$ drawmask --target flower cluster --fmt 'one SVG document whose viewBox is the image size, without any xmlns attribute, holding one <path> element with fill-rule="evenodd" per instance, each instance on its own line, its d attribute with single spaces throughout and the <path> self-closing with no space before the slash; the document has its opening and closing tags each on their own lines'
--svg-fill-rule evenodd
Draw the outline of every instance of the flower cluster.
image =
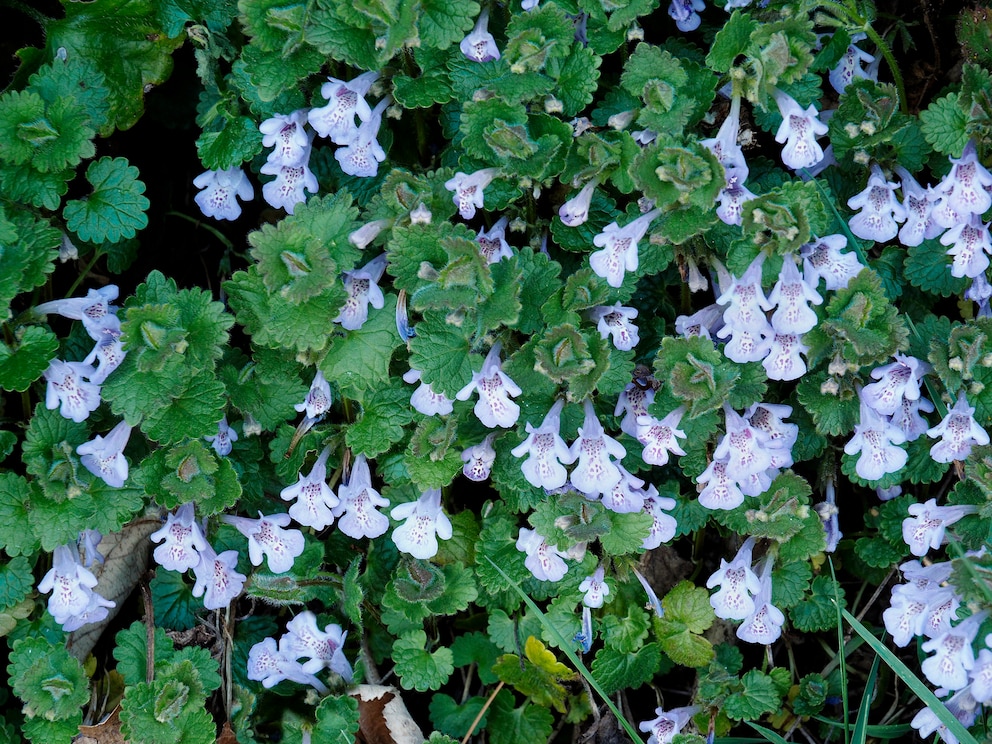
<svg viewBox="0 0 992 744">
<path fill-rule="evenodd" d="M 719 587 L 709 599 L 717 617 L 743 621 L 736 631 L 738 638 L 747 642 L 769 645 L 780 637 L 785 618 L 781 610 L 771 604 L 773 558 L 769 554 L 762 562 L 760 578 L 754 571 L 752 565 L 752 556 L 755 540 L 752 536 L 744 542 L 731 562 L 721 559 L 721 567 L 710 576 L 706 584 L 707 588 Z"/>
<path fill-rule="evenodd" d="M 94 590 L 99 580 L 82 563 L 76 545 L 63 545 L 56 548 L 53 555 L 53 566 L 44 576 L 38 586 L 38 592 L 51 594 L 48 601 L 48 611 L 66 632 L 71 632 L 85 625 L 101 621 L 107 617 L 110 609 L 116 606 L 115 602 L 108 600 Z M 99 543 L 98 537 L 87 550 L 87 560 L 95 551 L 95 545 Z"/>
<path fill-rule="evenodd" d="M 331 623 L 320 629 L 315 615 L 309 611 L 303 611 L 287 623 L 287 630 L 277 641 L 270 637 L 254 645 L 250 650 L 247 665 L 247 679 L 261 681 L 264 688 L 270 688 L 284 680 L 312 686 L 322 694 L 327 694 L 328 688 L 315 674 L 326 668 L 338 675 L 346 682 L 352 682 L 353 670 L 342 650 L 347 634 L 339 625 Z"/>
</svg>

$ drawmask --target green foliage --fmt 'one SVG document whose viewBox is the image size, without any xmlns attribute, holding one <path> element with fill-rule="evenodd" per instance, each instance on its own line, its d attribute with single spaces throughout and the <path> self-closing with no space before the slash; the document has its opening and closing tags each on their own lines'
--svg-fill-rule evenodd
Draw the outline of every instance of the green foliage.
<svg viewBox="0 0 992 744">
<path fill-rule="evenodd" d="M 396 671 L 400 678 L 400 683 L 405 689 L 428 690 L 436 690 L 446 681 L 454 669 L 452 651 L 448 648 L 440 647 L 431 652 L 427 651 L 427 636 L 422 630 L 406 632 L 394 642 L 392 653 Z"/>
<path fill-rule="evenodd" d="M 506 654 L 498 659 L 493 669 L 498 678 L 529 697 L 537 704 L 564 712 L 564 706 L 566 691 L 561 682 L 573 679 L 576 675 L 568 667 L 557 661 L 555 655 L 533 636 L 529 636 L 524 645 L 524 658 L 514 654 Z"/>
<path fill-rule="evenodd" d="M 86 172 L 86 177 L 92 187 L 92 191 L 85 199 L 69 201 L 62 212 L 68 228 L 85 241 L 98 242 L 105 241 L 116 242 L 124 238 L 131 238 L 147 225 L 148 199 L 144 196 L 145 186 L 138 178 L 138 170 L 125 159 L 104 157 L 90 164 Z"/>
<path fill-rule="evenodd" d="M 53 644 L 41 636 L 19 640 L 13 644 L 8 668 L 13 692 L 25 702 L 24 713 L 28 719 L 41 718 L 51 721 L 68 721 L 77 726 L 82 720 L 81 706 L 87 702 L 89 695 L 86 676 L 81 664 L 69 654 L 62 644 Z"/>
</svg>

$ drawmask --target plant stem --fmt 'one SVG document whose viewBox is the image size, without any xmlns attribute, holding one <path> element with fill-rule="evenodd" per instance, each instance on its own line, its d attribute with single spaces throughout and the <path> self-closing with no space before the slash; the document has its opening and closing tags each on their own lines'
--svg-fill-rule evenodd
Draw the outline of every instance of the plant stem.
<svg viewBox="0 0 992 744">
<path fill-rule="evenodd" d="M 89 274 L 99 259 L 104 254 L 98 249 L 94 249 L 94 254 L 87 264 L 84 269 L 70 287 L 65 295 L 66 298 L 71 297 Z"/>
</svg>

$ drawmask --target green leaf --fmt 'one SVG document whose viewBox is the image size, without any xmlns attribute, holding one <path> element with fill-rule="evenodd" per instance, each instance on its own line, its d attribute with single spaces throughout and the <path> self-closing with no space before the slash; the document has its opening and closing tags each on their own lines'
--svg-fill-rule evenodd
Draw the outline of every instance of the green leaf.
<svg viewBox="0 0 992 744">
<path fill-rule="evenodd" d="M 602 58 L 591 49 L 578 43 L 574 43 L 568 56 L 560 64 L 560 68 L 557 72 L 558 85 L 556 93 L 562 104 L 562 114 L 567 117 L 576 116 L 591 103 L 599 81 Z"/>
<path fill-rule="evenodd" d="M 410 342 L 410 366 L 422 372 L 422 381 L 432 386 L 435 391 L 453 399 L 458 391 L 471 381 L 473 369 L 467 330 L 446 322 L 445 315 L 435 311 L 427 311 L 416 327 L 417 334 Z"/>
<path fill-rule="evenodd" d="M 531 72 L 540 72 L 550 60 L 567 56 L 571 48 L 574 37 L 574 28 L 571 23 L 565 16 L 563 9 L 556 5 L 544 5 L 529 12 L 513 15 L 506 31 L 507 42 L 503 55 L 512 72 L 516 74 Z"/>
<path fill-rule="evenodd" d="M 649 643 L 633 652 L 622 652 L 607 646 L 597 652 L 592 664 L 593 675 L 608 695 L 626 689 L 636 689 L 649 682 L 659 670 L 662 663 L 661 652 L 657 643 Z"/>
<path fill-rule="evenodd" d="M 383 309 L 370 309 L 370 317 L 360 329 L 346 332 L 344 336 L 334 336 L 327 352 L 319 367 L 327 379 L 335 381 L 339 387 L 345 390 L 365 390 L 385 385 L 389 379 L 389 363 L 393 354 L 402 344 L 395 322 L 396 295 L 388 294 Z"/>
<path fill-rule="evenodd" d="M 33 588 L 34 580 L 30 564 L 24 556 L 18 556 L 11 559 L 0 567 L 0 613 L 7 610 L 21 602 Z"/>
<path fill-rule="evenodd" d="M 419 76 L 397 75 L 392 78 L 394 98 L 405 108 L 429 108 L 436 104 L 444 104 L 451 100 L 454 95 L 447 69 L 447 62 L 452 54 L 451 50 L 437 50 L 422 46 L 414 51 L 414 57 L 421 71 Z"/>
<path fill-rule="evenodd" d="M 453 662 L 456 667 L 463 667 L 472 663 L 476 663 L 480 681 L 484 684 L 492 684 L 499 679 L 492 670 L 495 663 L 500 654 L 500 649 L 482 632 L 473 632 L 457 636 L 452 644 Z"/>
<path fill-rule="evenodd" d="M 148 199 L 144 196 L 145 186 L 138 178 L 138 169 L 130 165 L 126 159 L 104 157 L 90 163 L 85 176 L 94 189 L 86 199 L 68 201 L 63 211 L 67 227 L 85 241 L 98 242 L 106 240 L 116 242 L 124 238 L 131 238 L 147 225 Z"/>
<path fill-rule="evenodd" d="M 749 15 L 738 10 L 734 10 L 730 18 L 717 33 L 714 39 L 706 58 L 706 65 L 716 72 L 729 72 L 736 58 L 745 53 L 749 44 L 751 35 L 758 26 L 758 22 Z"/>
<path fill-rule="evenodd" d="M 32 528 L 28 512 L 34 492 L 30 483 L 23 477 L 10 472 L 0 473 L 0 543 L 9 556 L 30 555 L 39 549 L 39 541 Z"/>
<path fill-rule="evenodd" d="M 182 574 L 174 571 L 157 571 L 149 585 L 154 606 L 156 623 L 163 627 L 173 630 L 189 630 L 197 625 L 196 611 L 202 607 L 202 601 L 193 597 L 191 588 L 183 579 Z"/>
<path fill-rule="evenodd" d="M 726 359 L 710 340 L 699 337 L 677 338 L 668 336 L 664 338 L 654 363 L 655 376 L 664 384 L 668 395 L 657 398 L 655 405 L 665 408 L 665 414 L 680 405 L 685 405 L 690 419 L 721 407 L 727 399 L 740 376 L 739 366 Z M 658 400 L 665 397 L 670 400 L 664 401 Z"/>
<path fill-rule="evenodd" d="M 842 609 L 845 605 L 844 591 L 833 579 L 827 576 L 818 576 L 813 580 L 809 597 L 800 602 L 789 610 L 789 616 L 796 629 L 805 632 L 816 632 L 830 629 L 835 627 L 837 622 L 837 599 Z"/>
<path fill-rule="evenodd" d="M 516 707 L 513 694 L 508 690 L 502 690 L 495 698 L 490 710 L 487 730 L 491 744 L 519 744 L 523 742 L 547 741 L 551 735 L 554 721 L 553 715 L 547 708 L 527 702 L 523 703 L 520 707 Z"/>
<path fill-rule="evenodd" d="M 70 170 L 44 172 L 37 170 L 30 162 L 19 165 L 0 161 L 0 187 L 7 197 L 15 201 L 24 202 L 36 207 L 43 207 L 50 211 L 57 211 L 62 198 L 68 190 L 68 182 L 75 174 Z"/>
<path fill-rule="evenodd" d="M 959 157 L 969 139 L 967 110 L 958 93 L 950 93 L 946 96 L 933 100 L 928 108 L 920 113 L 923 133 L 927 141 L 940 153 L 952 157 Z"/>
<path fill-rule="evenodd" d="M 0 342 L 0 388 L 10 391 L 22 392 L 28 389 L 32 383 L 42 375 L 52 359 L 57 357 L 58 339 L 52 332 L 39 326 L 32 326 L 23 329 L 16 341 L 16 347 L 12 348 L 5 343 Z"/>
<path fill-rule="evenodd" d="M 421 0 L 418 27 L 421 43 L 430 48 L 444 48 L 459 42 L 473 26 L 475 18 L 479 15 L 480 8 L 476 0 Z"/>
<path fill-rule="evenodd" d="M 643 550 L 642 543 L 649 533 L 653 524 L 653 518 L 645 512 L 619 513 L 608 511 L 606 515 L 610 526 L 607 532 L 599 536 L 604 551 L 610 555 L 616 556 L 633 553 L 639 553 Z"/>
<path fill-rule="evenodd" d="M 58 247 L 61 242 L 61 234 L 45 220 L 36 219 L 25 212 L 17 213 L 8 221 L 0 207 L 0 254 L 4 267 L 0 274 L 0 310 L 4 317 L 8 316 L 10 304 L 19 293 L 30 290 L 45 283 L 47 277 L 54 269 L 54 262 L 58 255 Z"/>
<path fill-rule="evenodd" d="M 432 652 L 427 651 L 427 636 L 421 629 L 405 633 L 394 642 L 392 649 L 392 656 L 401 686 L 405 689 L 415 689 L 422 692 L 428 690 L 437 690 L 447 681 L 454 669 L 452 652 L 449 648 L 441 647 Z"/>
<path fill-rule="evenodd" d="M 648 634 L 650 623 L 648 614 L 635 604 L 627 607 L 626 615 L 607 614 L 602 619 L 601 634 L 605 646 L 622 653 L 632 653 L 641 647 Z"/>
<path fill-rule="evenodd" d="M 709 592 L 701 587 L 697 587 L 690 582 L 683 580 L 666 594 L 662 602 L 666 617 L 674 621 L 683 623 L 690 632 L 698 634 L 703 632 L 709 628 L 715 620 L 715 615 L 709 601 Z"/>
<path fill-rule="evenodd" d="M 167 80 L 172 68 L 171 52 L 182 43 L 184 37 L 169 38 L 159 26 L 156 3 L 151 0 L 133 0 L 123 5 L 116 0 L 95 0 L 87 3 L 75 3 L 65 6 L 65 18 L 46 23 L 46 40 L 50 58 L 54 57 L 54 49 L 65 48 L 67 60 L 78 58 L 86 61 L 102 73 L 104 80 L 95 79 L 108 87 L 110 107 L 107 123 L 100 127 L 100 134 L 106 136 L 116 129 L 128 129 L 136 123 L 143 112 L 143 94 Z"/>
<path fill-rule="evenodd" d="M 430 717 L 437 730 L 447 735 L 459 738 L 464 737 L 469 731 L 474 722 L 478 721 L 477 726 L 480 730 L 485 728 L 487 718 L 483 710 L 487 699 L 480 696 L 474 696 L 460 704 L 448 695 L 438 693 L 433 696 L 429 705 Z"/>
<path fill-rule="evenodd" d="M 225 120 L 221 129 L 217 131 L 204 131 L 196 141 L 197 152 L 203 167 L 209 170 L 224 170 L 239 166 L 259 153 L 262 149 L 262 136 L 256 123 L 246 116 L 237 116 Z"/>
<path fill-rule="evenodd" d="M 563 713 L 566 691 L 560 682 L 574 679 L 576 675 L 566 666 L 558 662 L 553 652 L 534 636 L 528 636 L 524 648 L 525 657 L 521 658 L 515 654 L 507 654 L 499 658 L 494 667 L 494 671 L 500 680 L 512 686 L 521 693 L 530 697 L 535 703 L 547 707 L 554 707 Z"/>
<path fill-rule="evenodd" d="M 913 286 L 943 297 L 960 296 L 965 289 L 966 281 L 963 277 L 953 277 L 950 270 L 950 262 L 945 249 L 937 239 L 923 241 L 919 246 L 909 247 L 906 252 L 906 258 L 904 266 L 904 275 Z"/>
<path fill-rule="evenodd" d="M 412 421 L 412 412 L 409 406 L 410 391 L 385 388 L 372 391 L 363 399 L 361 415 L 355 423 L 348 427 L 346 435 L 346 442 L 353 452 L 365 454 L 368 458 L 373 458 L 389 449 L 392 445 L 401 440 L 406 433 L 404 427 Z"/>
<path fill-rule="evenodd" d="M 860 418 L 858 397 L 849 384 L 840 388 L 835 379 L 825 372 L 807 374 L 799 384 L 797 390 L 799 401 L 812 417 L 818 432 L 823 435 L 838 436 L 847 434 L 853 431 Z M 839 388 L 836 392 L 831 392 L 831 388 Z"/>
<path fill-rule="evenodd" d="M 773 712 L 779 708 L 781 701 L 781 696 L 777 693 L 772 677 L 757 670 L 753 670 L 746 673 L 741 679 L 741 689 L 727 697 L 722 709 L 731 720 L 754 720 L 767 713 Z"/>
<path fill-rule="evenodd" d="M 37 636 L 18 640 L 13 644 L 7 669 L 12 690 L 25 704 L 25 712 L 29 718 L 42 717 L 51 720 L 72 720 L 78 725 L 82 719 L 81 707 L 89 698 L 88 680 L 80 662 L 71 656 L 64 645 L 51 643 L 43 637 Z"/>
<path fill-rule="evenodd" d="M 105 134 L 103 129 L 107 122 L 110 106 L 109 93 L 104 76 L 89 59 L 79 55 L 70 57 L 67 53 L 65 60 L 57 59 L 50 64 L 43 65 L 29 78 L 29 89 L 39 94 L 49 105 L 61 98 L 72 98 L 85 112 L 89 125 Z"/>
<path fill-rule="evenodd" d="M 778 565 L 772 572 L 772 603 L 777 607 L 784 610 L 794 606 L 805 596 L 812 574 L 812 570 L 809 563 L 796 561 Z"/>
<path fill-rule="evenodd" d="M 31 158 L 35 147 L 43 141 L 39 139 L 42 134 L 37 131 L 39 124 L 48 124 L 44 121 L 45 101 L 38 95 L 29 91 L 11 91 L 0 97 L 0 158 L 19 164 L 27 163 Z M 59 133 L 52 131 L 51 139 L 57 139 Z"/>
<path fill-rule="evenodd" d="M 142 430 L 149 438 L 164 444 L 175 443 L 187 437 L 199 437 L 215 434 L 217 423 L 222 417 L 227 402 L 224 385 L 216 379 L 197 379 L 191 375 L 186 381 L 184 386 L 167 404 L 149 412 L 141 424 Z"/>
<path fill-rule="evenodd" d="M 339 741 L 351 741 L 359 729 L 359 705 L 357 700 L 349 695 L 332 696 L 322 699 L 316 709 L 316 725 L 314 729 L 315 738 L 320 741 L 334 742 Z"/>
</svg>

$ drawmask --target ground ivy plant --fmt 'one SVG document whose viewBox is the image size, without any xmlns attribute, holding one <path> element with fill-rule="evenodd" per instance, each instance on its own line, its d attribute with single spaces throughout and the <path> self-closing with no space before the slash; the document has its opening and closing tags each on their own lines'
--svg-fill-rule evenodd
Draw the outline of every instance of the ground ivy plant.
<svg viewBox="0 0 992 744">
<path fill-rule="evenodd" d="M 770 741 L 933 736 L 953 743 L 987 737 L 985 705 L 992 701 L 992 285 L 989 281 L 992 199 L 992 26 L 983 7 L 911 24 L 899 3 L 718 0 L 374 0 L 55 0 L 14 14 L 26 30 L 0 104 L 0 627 L 6 656 L 0 728 L 8 741 L 271 742 L 392 741 L 376 731 L 401 719 L 432 741 L 536 742 L 616 738 L 687 744 L 758 732 Z"/>
</svg>

